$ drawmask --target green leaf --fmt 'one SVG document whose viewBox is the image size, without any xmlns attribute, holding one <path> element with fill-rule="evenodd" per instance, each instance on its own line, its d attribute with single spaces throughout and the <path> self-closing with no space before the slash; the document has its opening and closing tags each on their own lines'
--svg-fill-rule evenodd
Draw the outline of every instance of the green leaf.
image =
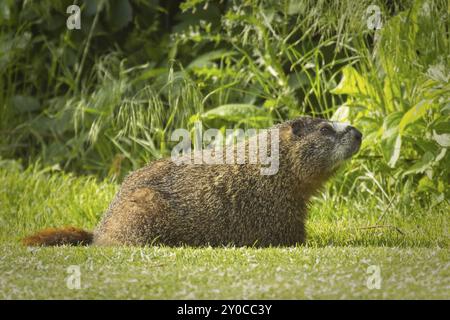
<svg viewBox="0 0 450 320">
<path fill-rule="evenodd" d="M 430 191 L 430 189 L 433 190 L 435 189 L 435 186 L 432 180 L 430 179 L 425 175 L 425 176 L 420 179 L 418 185 L 418 190 L 423 191 Z"/>
<path fill-rule="evenodd" d="M 200 56 L 195 59 L 188 65 L 187 69 L 198 68 L 200 68 L 205 67 L 209 65 L 211 61 L 223 58 L 223 57 L 230 56 L 236 54 L 235 52 L 230 51 L 222 49 L 218 50 L 211 51 Z"/>
<path fill-rule="evenodd" d="M 393 143 L 391 144 L 390 153 L 391 154 L 389 160 L 388 165 L 391 167 L 395 167 L 395 165 L 399 158 L 400 154 L 401 146 L 402 142 L 401 135 L 397 135 L 395 139 L 396 140 L 392 139 Z"/>
<path fill-rule="evenodd" d="M 442 148 L 440 153 L 436 156 L 435 161 L 438 162 L 442 160 L 445 156 L 447 151 L 447 148 Z"/>
<path fill-rule="evenodd" d="M 120 30 L 126 26 L 132 21 L 133 13 L 132 8 L 128 0 L 111 0 L 107 2 L 109 6 L 108 15 L 109 19 L 108 20 L 109 24 L 114 31 Z"/>
<path fill-rule="evenodd" d="M 344 122 L 348 122 L 349 120 L 349 116 L 350 110 L 349 106 L 344 105 L 342 106 L 341 106 L 336 110 L 331 119 L 333 121 Z"/>
<path fill-rule="evenodd" d="M 342 78 L 339 84 L 335 88 L 331 90 L 331 93 L 336 94 L 359 95 L 369 96 L 373 94 L 374 90 L 367 80 L 358 73 L 352 66 L 347 66 L 342 69 L 343 74 Z"/>
<path fill-rule="evenodd" d="M 30 96 L 17 95 L 12 97 L 11 102 L 12 107 L 13 107 L 16 112 L 21 113 L 35 111 L 40 109 L 40 103 L 38 99 L 34 97 Z"/>
<path fill-rule="evenodd" d="M 433 138 L 440 146 L 445 147 L 450 147 L 450 134 L 437 134 L 436 131 L 433 131 Z"/>
<path fill-rule="evenodd" d="M 4 20 L 5 21 L 9 20 L 11 16 L 11 9 L 13 6 L 14 5 L 13 0 L 7 0 L 5 1 L 1 1 L 0 4 L 0 24 L 2 24 Z"/>
<path fill-rule="evenodd" d="M 423 135 L 415 137 L 414 142 L 417 146 L 415 149 L 421 154 L 428 151 L 434 154 L 436 153 L 438 149 L 435 142 L 424 135 L 422 136 Z"/>
<path fill-rule="evenodd" d="M 396 110 L 396 99 L 399 99 L 402 95 L 401 91 L 395 83 L 393 83 L 390 77 L 386 77 L 384 81 L 384 86 L 383 91 L 385 99 L 385 103 L 386 109 L 390 112 L 392 112 Z"/>
<path fill-rule="evenodd" d="M 450 133 L 450 117 L 439 117 L 436 122 L 432 124 L 432 129 L 434 130 L 439 134 L 446 133 Z"/>
<path fill-rule="evenodd" d="M 306 71 L 298 73 L 293 73 L 289 74 L 288 79 L 288 83 L 289 87 L 293 90 L 296 90 L 300 88 L 309 87 L 311 84 L 310 78 L 308 76 Z M 314 78 L 313 74 L 311 77 Z"/>
<path fill-rule="evenodd" d="M 164 74 L 168 72 L 168 69 L 166 68 L 151 68 L 141 73 L 139 76 L 132 80 L 134 82 L 133 83 L 146 80 L 157 77 Z"/>
<path fill-rule="evenodd" d="M 202 119 L 209 119 L 207 120 L 216 119 L 220 119 L 235 122 L 251 117 L 267 117 L 268 115 L 264 110 L 250 104 L 226 104 L 210 110 L 202 115 Z"/>
<path fill-rule="evenodd" d="M 403 116 L 399 124 L 399 131 L 401 135 L 405 130 L 406 126 L 414 122 L 423 117 L 423 116 L 426 112 L 428 110 L 433 107 L 433 105 L 432 101 L 428 100 L 423 100 L 408 110 Z"/>
<path fill-rule="evenodd" d="M 393 136 L 398 134 L 398 125 L 401 120 L 403 113 L 401 112 L 394 112 L 385 117 L 383 122 L 382 133 L 382 139 L 387 139 L 392 137 Z"/>
<path fill-rule="evenodd" d="M 426 169 L 430 168 L 434 158 L 433 154 L 430 152 L 426 152 L 419 161 L 412 166 L 406 171 L 404 172 L 403 176 L 410 174 L 419 173 L 423 173 Z"/>
<path fill-rule="evenodd" d="M 395 112 L 390 114 L 384 119 L 382 129 L 382 141 L 381 146 L 384 157 L 390 167 L 394 167 L 399 157 L 401 148 L 402 140 L 398 130 L 398 124 L 402 116 L 402 112 Z"/>
<path fill-rule="evenodd" d="M 305 11 L 305 9 L 307 6 L 306 4 L 301 2 L 302 1 L 289 1 L 289 4 L 287 12 L 288 15 L 297 15 Z"/>
</svg>

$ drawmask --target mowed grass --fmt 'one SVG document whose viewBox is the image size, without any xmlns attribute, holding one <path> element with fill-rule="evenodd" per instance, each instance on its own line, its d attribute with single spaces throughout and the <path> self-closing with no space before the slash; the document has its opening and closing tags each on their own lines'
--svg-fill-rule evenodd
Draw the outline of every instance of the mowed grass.
<svg viewBox="0 0 450 320">
<path fill-rule="evenodd" d="M 117 189 L 117 184 L 88 177 L 79 177 L 56 171 L 29 168 L 24 171 L 11 164 L 0 169 L 0 298 L 8 299 L 29 298 L 117 298 L 251 299 L 356 298 L 406 298 L 450 298 L 450 263 L 448 241 L 449 204 L 447 200 L 428 208 L 416 208 L 410 212 L 369 199 L 347 199 L 319 197 L 312 203 L 308 225 L 308 243 L 304 246 L 285 248 L 175 248 L 161 247 L 127 248 L 66 247 L 28 249 L 20 245 L 20 238 L 42 228 L 73 225 L 89 229 L 94 227 Z M 68 268 L 73 265 L 80 269 L 81 289 L 69 289 L 67 281 L 72 274 Z M 380 289 L 370 289 L 366 284 L 374 277 L 369 266 L 376 266 L 380 272 Z"/>
<path fill-rule="evenodd" d="M 228 248 L 212 249 L 151 247 L 143 248 L 98 248 L 94 247 L 25 249 L 17 246 L 4 245 L 0 250 L 0 288 L 0 298 L 7 299 L 27 298 L 36 299 L 57 299 L 75 298 L 98 299 L 108 298 L 137 299 L 323 299 L 333 298 L 344 299 L 348 298 L 363 299 L 371 298 L 392 299 L 424 299 L 449 298 L 450 278 L 447 252 L 443 249 L 417 248 L 413 249 L 380 247 L 269 248 L 265 249 L 245 248 Z M 372 264 L 379 267 L 381 279 L 380 289 L 369 289 L 372 274 L 367 270 Z M 80 289 L 70 288 L 72 275 L 71 266 L 78 266 L 80 273 Z"/>
</svg>

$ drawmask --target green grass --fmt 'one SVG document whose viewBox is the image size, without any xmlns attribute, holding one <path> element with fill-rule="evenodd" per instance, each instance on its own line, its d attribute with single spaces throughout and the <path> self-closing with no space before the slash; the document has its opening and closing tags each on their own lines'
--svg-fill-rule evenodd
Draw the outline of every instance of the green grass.
<svg viewBox="0 0 450 320">
<path fill-rule="evenodd" d="M 450 276 L 448 242 L 448 202 L 444 201 L 431 209 L 416 207 L 413 213 L 382 206 L 373 200 L 355 197 L 346 200 L 342 197 L 330 198 L 327 192 L 312 203 L 308 225 L 309 237 L 306 245 L 294 248 L 173 248 L 163 247 L 127 248 L 67 247 L 26 249 L 19 244 L 19 238 L 43 227 L 71 225 L 92 229 L 105 209 L 117 188 L 116 184 L 87 177 L 78 177 L 57 171 L 39 170 L 35 166 L 22 171 L 12 163 L 4 164 L 0 172 L 0 298 L 188 298 L 246 298 L 263 299 L 268 298 L 305 299 L 316 298 L 387 298 L 449 298 Z M 79 265 L 81 273 L 81 290 L 71 290 L 66 286 L 67 268 L 72 265 Z M 369 275 L 366 269 L 371 265 L 379 266 L 382 280 L 380 289 L 369 290 L 366 284 Z M 364 229 L 376 225 L 380 227 Z"/>
<path fill-rule="evenodd" d="M 137 299 L 145 298 L 174 299 L 276 299 L 377 298 L 388 299 L 449 298 L 448 291 L 450 283 L 448 252 L 443 249 L 428 249 L 422 248 L 406 249 L 379 247 L 270 248 L 266 249 L 242 248 L 201 249 L 189 248 L 166 248 L 162 247 L 144 248 L 52 248 L 29 250 L 15 246 L 3 246 L 0 250 L 1 257 L 0 264 L 0 298 L 44 298 L 114 298 Z M 380 266 L 381 288 L 370 290 L 367 286 L 368 277 L 367 268 L 371 265 Z M 69 275 L 67 268 L 73 265 L 79 266 L 81 275 L 80 289 L 69 289 L 66 284 Z"/>
</svg>

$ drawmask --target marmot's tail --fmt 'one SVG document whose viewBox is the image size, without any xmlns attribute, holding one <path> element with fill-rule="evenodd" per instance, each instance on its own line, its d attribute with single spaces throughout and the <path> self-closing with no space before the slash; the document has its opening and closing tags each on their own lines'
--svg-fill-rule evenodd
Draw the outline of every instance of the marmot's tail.
<svg viewBox="0 0 450 320">
<path fill-rule="evenodd" d="M 49 228 L 41 231 L 35 234 L 22 239 L 22 243 L 27 246 L 47 246 L 70 245 L 88 245 L 92 243 L 93 239 L 93 233 L 84 230 L 79 228 L 71 227 L 58 228 L 60 229 L 53 228 Z"/>
</svg>

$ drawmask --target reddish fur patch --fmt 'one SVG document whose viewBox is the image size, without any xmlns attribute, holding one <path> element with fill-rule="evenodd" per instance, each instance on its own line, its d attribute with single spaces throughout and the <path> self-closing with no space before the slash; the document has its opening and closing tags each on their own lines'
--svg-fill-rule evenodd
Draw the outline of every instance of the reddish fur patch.
<svg viewBox="0 0 450 320">
<path fill-rule="evenodd" d="M 68 227 L 60 228 L 59 229 L 53 228 L 48 228 L 28 237 L 22 239 L 22 243 L 27 246 L 47 246 L 70 245 L 88 245 L 92 243 L 93 237 L 92 233 L 79 228 L 72 227 Z"/>
</svg>

